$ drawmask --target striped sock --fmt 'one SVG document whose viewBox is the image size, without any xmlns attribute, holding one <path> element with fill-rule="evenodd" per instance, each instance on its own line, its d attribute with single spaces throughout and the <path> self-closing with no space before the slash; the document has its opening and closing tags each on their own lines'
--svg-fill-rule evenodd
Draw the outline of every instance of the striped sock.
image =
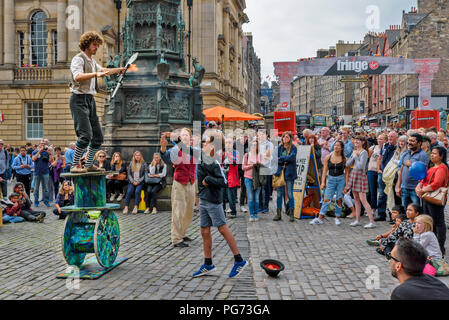
<svg viewBox="0 0 449 320">
<path fill-rule="evenodd" d="M 76 145 L 73 161 L 73 166 L 77 166 L 79 164 L 80 160 L 84 153 L 84 149 L 77 146 Z"/>
<path fill-rule="evenodd" d="M 85 167 L 90 168 L 93 166 L 93 160 L 95 155 L 99 150 L 99 148 L 95 148 L 89 147 L 88 152 L 86 163 Z"/>
</svg>

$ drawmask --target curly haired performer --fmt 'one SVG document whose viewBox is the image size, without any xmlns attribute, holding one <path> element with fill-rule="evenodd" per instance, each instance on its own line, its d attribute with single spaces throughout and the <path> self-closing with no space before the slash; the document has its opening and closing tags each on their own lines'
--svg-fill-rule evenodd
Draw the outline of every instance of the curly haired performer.
<svg viewBox="0 0 449 320">
<path fill-rule="evenodd" d="M 102 68 L 92 57 L 103 43 L 101 35 L 93 31 L 89 31 L 82 35 L 79 43 L 79 47 L 82 51 L 72 59 L 71 66 L 72 79 L 70 85 L 70 89 L 72 93 L 70 100 L 70 107 L 77 137 L 76 147 L 73 162 L 73 166 L 70 171 L 72 173 L 80 173 L 103 170 L 93 166 L 93 158 L 103 142 L 103 136 L 96 110 L 96 105 L 94 97 L 98 90 L 98 84 L 97 79 L 102 77 L 124 72 L 125 68 Z M 84 153 L 84 150 L 89 146 L 85 168 L 80 164 L 80 160 Z"/>
</svg>

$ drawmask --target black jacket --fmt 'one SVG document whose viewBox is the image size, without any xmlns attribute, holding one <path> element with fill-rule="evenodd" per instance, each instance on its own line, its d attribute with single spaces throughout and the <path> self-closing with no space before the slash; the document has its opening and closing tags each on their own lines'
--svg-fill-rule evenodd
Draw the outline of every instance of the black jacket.
<svg viewBox="0 0 449 320">
<path fill-rule="evenodd" d="M 223 203 L 223 197 L 222 188 L 227 186 L 227 181 L 220 165 L 216 160 L 211 163 L 210 158 L 209 158 L 203 154 L 201 164 L 198 165 L 197 175 L 198 183 L 199 198 L 206 201 L 216 204 L 220 204 Z M 207 189 L 203 184 L 204 180 L 208 185 Z"/>
</svg>

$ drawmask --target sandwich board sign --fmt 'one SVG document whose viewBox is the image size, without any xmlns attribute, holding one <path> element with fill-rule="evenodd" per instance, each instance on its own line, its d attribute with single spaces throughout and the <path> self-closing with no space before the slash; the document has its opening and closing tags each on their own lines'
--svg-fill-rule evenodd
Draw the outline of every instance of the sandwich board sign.
<svg viewBox="0 0 449 320">
<path fill-rule="evenodd" d="M 297 168 L 297 173 L 298 177 L 295 181 L 293 187 L 293 191 L 295 202 L 295 206 L 294 217 L 298 219 L 302 219 L 313 218 L 312 216 L 308 216 L 302 215 L 303 206 L 303 202 L 305 197 L 305 193 L 307 189 L 317 189 L 319 196 L 319 200 L 321 201 L 320 181 L 318 171 L 316 159 L 315 155 L 314 150 L 311 145 L 298 145 L 297 148 L 297 156 L 296 160 Z M 313 176 L 315 184 L 307 187 L 307 179 L 309 171 L 313 172 Z M 310 170 L 310 166 L 312 166 L 313 170 Z"/>
</svg>

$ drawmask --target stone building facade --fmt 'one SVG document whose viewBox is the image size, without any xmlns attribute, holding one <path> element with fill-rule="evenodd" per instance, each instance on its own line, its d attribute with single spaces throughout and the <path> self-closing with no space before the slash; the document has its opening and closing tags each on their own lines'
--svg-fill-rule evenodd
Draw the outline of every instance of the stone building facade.
<svg viewBox="0 0 449 320">
<path fill-rule="evenodd" d="M 243 42 L 243 64 L 245 88 L 245 112 L 250 114 L 257 113 L 261 113 L 261 61 L 256 54 L 255 49 L 253 43 L 253 38 L 252 33 L 244 33 Z"/>
<path fill-rule="evenodd" d="M 430 106 L 435 109 L 443 108 L 449 110 L 449 0 L 418 0 L 418 8 L 413 8 L 409 13 L 403 12 L 401 31 L 401 35 L 399 40 L 392 48 L 392 56 L 401 56 L 409 59 L 430 58 L 441 58 L 438 72 L 436 73 L 432 82 L 432 98 L 430 102 Z M 418 79 L 416 75 L 410 75 L 398 76 L 396 75 L 392 77 L 392 115 L 400 114 L 404 117 L 409 117 L 410 111 L 418 108 Z"/>
<path fill-rule="evenodd" d="M 245 0 L 203 0 L 193 1 L 192 14 L 192 31 L 191 52 L 192 56 L 197 57 L 206 70 L 203 82 L 202 93 L 204 110 L 218 105 L 245 112 L 246 105 L 245 92 L 245 83 L 243 65 L 243 24 L 248 23 L 249 19 L 245 12 L 246 4 Z M 182 0 L 183 16 L 186 23 L 186 30 L 188 30 L 188 9 L 186 0 Z"/>
<path fill-rule="evenodd" d="M 117 53 L 117 10 L 113 0 L 84 1 L 80 0 L 43 0 L 39 1 L 27 0 L 20 1 L 8 0 L 0 0 L 0 113 L 5 115 L 5 121 L 0 124 L 0 138 L 15 146 L 29 142 L 36 143 L 43 137 L 50 139 L 51 143 L 64 147 L 76 139 L 69 104 L 70 91 L 68 85 L 70 77 L 70 61 L 79 52 L 78 43 L 80 37 L 85 31 L 95 30 L 103 35 L 105 43 L 98 51 L 95 58 L 99 64 L 105 67 L 111 56 Z M 205 109 L 219 105 L 243 111 L 247 108 L 243 62 L 243 34 L 242 25 L 250 20 L 244 12 L 246 5 L 244 0 L 204 0 L 193 2 L 192 17 L 191 57 L 197 57 L 206 70 L 202 88 Z M 96 97 L 97 110 L 102 122 L 106 95 L 104 81 L 100 81 L 100 90 Z M 186 0 L 181 0 L 184 21 L 188 32 L 188 9 Z M 122 1 L 121 22 L 122 27 L 127 14 L 126 1 Z M 188 42 L 186 37 L 185 46 L 186 63 L 188 63 Z"/>
<path fill-rule="evenodd" d="M 0 74 L 0 113 L 4 114 L 6 120 L 0 124 L 0 138 L 15 146 L 22 145 L 27 142 L 38 143 L 41 138 L 48 138 L 50 142 L 63 148 L 76 139 L 69 104 L 70 91 L 68 85 L 70 77 L 70 61 L 79 51 L 78 42 L 82 33 L 89 30 L 95 30 L 102 33 L 106 43 L 99 49 L 95 58 L 100 65 L 106 66 L 108 55 L 115 53 L 115 41 L 117 26 L 113 24 L 117 17 L 116 9 L 113 1 L 105 1 L 100 5 L 93 1 L 68 0 L 25 1 L 2 0 L 0 4 Z M 100 91 L 95 98 L 98 114 L 102 119 L 105 95 L 104 83 L 100 81 Z"/>
</svg>

